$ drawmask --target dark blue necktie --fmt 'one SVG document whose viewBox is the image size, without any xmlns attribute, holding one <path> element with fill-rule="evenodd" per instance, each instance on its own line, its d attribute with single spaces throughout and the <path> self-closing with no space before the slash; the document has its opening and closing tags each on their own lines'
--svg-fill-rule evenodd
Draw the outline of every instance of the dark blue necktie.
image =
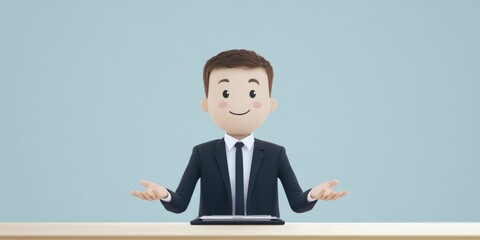
<svg viewBox="0 0 480 240">
<path fill-rule="evenodd" d="M 235 145 L 236 149 L 236 165 L 235 169 L 236 181 L 235 187 L 236 191 L 235 196 L 235 215 L 244 215 L 245 211 L 244 210 L 244 191 L 243 170 L 243 160 L 242 147 L 245 145 L 241 142 L 237 142 Z"/>
</svg>

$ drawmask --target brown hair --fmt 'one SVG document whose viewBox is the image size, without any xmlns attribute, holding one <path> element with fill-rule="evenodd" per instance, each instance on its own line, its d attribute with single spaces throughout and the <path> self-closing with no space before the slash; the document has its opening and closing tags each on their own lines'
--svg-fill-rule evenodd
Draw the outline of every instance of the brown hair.
<svg viewBox="0 0 480 240">
<path fill-rule="evenodd" d="M 230 68 L 243 67 L 248 69 L 253 68 L 261 67 L 265 69 L 267 74 L 269 85 L 269 91 L 271 96 L 273 80 L 273 69 L 269 62 L 264 58 L 253 51 L 241 49 L 235 49 L 222 52 L 207 61 L 204 67 L 203 76 L 205 93 L 208 98 L 209 77 L 212 71 L 217 68 Z"/>
</svg>

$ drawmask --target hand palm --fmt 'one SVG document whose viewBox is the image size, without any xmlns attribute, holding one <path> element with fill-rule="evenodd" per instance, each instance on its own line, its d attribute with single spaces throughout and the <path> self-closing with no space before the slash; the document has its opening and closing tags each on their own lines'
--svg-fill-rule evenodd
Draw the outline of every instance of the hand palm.
<svg viewBox="0 0 480 240">
<path fill-rule="evenodd" d="M 146 188 L 143 192 L 137 191 L 132 191 L 131 194 L 141 199 L 150 201 L 162 199 L 167 198 L 168 194 L 167 190 L 163 187 L 162 186 L 155 183 L 144 180 L 141 180 L 140 183 Z"/>
<path fill-rule="evenodd" d="M 310 196 L 315 199 L 323 200 L 327 200 L 327 201 L 331 200 L 335 200 L 348 194 L 348 191 L 343 191 L 335 192 L 333 189 L 334 186 L 338 185 L 339 181 L 337 180 L 333 180 L 319 184 L 312 189 L 310 193 Z"/>
</svg>

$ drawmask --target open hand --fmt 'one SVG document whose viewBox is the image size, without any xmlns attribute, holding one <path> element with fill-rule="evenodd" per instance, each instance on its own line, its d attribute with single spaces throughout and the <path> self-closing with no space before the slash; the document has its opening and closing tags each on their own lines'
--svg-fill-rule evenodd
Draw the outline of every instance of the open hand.
<svg viewBox="0 0 480 240">
<path fill-rule="evenodd" d="M 163 187 L 155 183 L 144 180 L 141 180 L 140 183 L 147 188 L 143 192 L 139 191 L 132 191 L 131 194 L 132 195 L 144 200 L 152 201 L 167 198 L 168 194 L 167 190 Z"/>
<path fill-rule="evenodd" d="M 337 192 L 333 191 L 333 187 L 337 185 L 339 182 L 339 180 L 330 180 L 330 181 L 322 183 L 311 189 L 310 196 L 315 199 L 330 201 L 328 200 L 335 200 L 344 196 L 348 194 L 348 191 L 339 191 Z"/>
</svg>

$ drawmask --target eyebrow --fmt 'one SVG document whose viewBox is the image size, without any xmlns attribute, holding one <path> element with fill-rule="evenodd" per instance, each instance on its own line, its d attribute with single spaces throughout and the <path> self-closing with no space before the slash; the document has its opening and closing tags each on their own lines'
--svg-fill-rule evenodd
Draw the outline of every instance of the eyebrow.
<svg viewBox="0 0 480 240">
<path fill-rule="evenodd" d="M 218 82 L 218 84 L 219 84 L 223 82 L 227 82 L 228 84 L 229 80 L 227 79 L 223 79 Z"/>
<path fill-rule="evenodd" d="M 258 84 L 259 85 L 260 85 L 258 80 L 256 79 L 252 79 L 254 78 L 251 79 L 248 81 L 249 83 L 254 82 Z"/>
</svg>

